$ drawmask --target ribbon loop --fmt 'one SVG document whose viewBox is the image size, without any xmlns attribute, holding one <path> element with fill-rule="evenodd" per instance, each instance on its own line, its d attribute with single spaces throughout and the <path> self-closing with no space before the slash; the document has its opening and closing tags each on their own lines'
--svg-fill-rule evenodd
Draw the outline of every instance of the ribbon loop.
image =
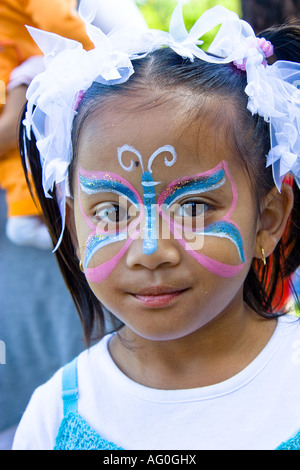
<svg viewBox="0 0 300 470">
<path fill-rule="evenodd" d="M 36 138 L 43 171 L 43 186 L 46 197 L 55 185 L 62 219 L 62 227 L 64 227 L 65 207 L 65 198 L 69 194 L 68 183 L 68 168 L 72 158 L 71 130 L 74 117 L 77 111 L 78 101 L 94 81 L 108 85 L 126 82 L 134 72 L 132 60 L 143 57 L 150 52 L 165 46 L 172 48 L 177 54 L 192 61 L 196 58 L 209 62 L 219 64 L 233 63 L 247 73 L 247 85 L 245 92 L 248 96 L 248 108 L 252 114 L 259 114 L 270 124 L 271 136 L 271 149 L 267 159 L 267 165 L 272 165 L 275 184 L 279 190 L 285 173 L 292 172 L 299 186 L 300 168 L 300 89 L 300 64 L 286 61 L 277 61 L 271 66 L 267 66 L 266 59 L 274 52 L 271 43 L 262 38 L 256 38 L 251 26 L 223 6 L 216 6 L 205 12 L 188 32 L 184 24 L 181 0 L 176 6 L 171 19 L 169 32 L 128 28 L 112 31 L 107 37 L 102 31 L 91 24 L 94 13 L 91 0 L 81 0 L 79 12 L 84 18 L 88 35 L 94 44 L 95 48 L 86 52 L 78 42 L 47 32 L 28 27 L 29 32 L 45 55 L 45 71 L 34 78 L 27 92 L 28 105 L 24 125 L 28 139 L 32 131 Z M 220 24 L 220 28 L 207 52 L 200 48 L 202 36 Z M 60 242 L 63 234 L 63 229 L 57 247 Z"/>
</svg>

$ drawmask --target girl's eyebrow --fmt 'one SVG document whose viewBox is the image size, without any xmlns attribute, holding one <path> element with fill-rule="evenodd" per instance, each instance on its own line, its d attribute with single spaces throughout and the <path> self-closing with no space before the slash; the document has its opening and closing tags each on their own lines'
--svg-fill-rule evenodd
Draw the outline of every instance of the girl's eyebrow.
<svg viewBox="0 0 300 470">
<path fill-rule="evenodd" d="M 176 180 L 170 183 L 164 190 L 160 196 L 158 202 L 160 205 L 165 204 L 168 206 L 173 203 L 177 200 L 184 195 L 189 194 L 197 194 L 214 190 L 219 188 L 225 184 L 226 180 L 226 175 L 225 170 L 222 168 L 208 175 L 200 174 L 189 177 L 185 177 L 181 179 Z"/>
<path fill-rule="evenodd" d="M 107 173 L 104 178 L 91 178 L 82 174 L 83 173 L 79 172 L 79 180 L 81 189 L 85 194 L 91 195 L 103 192 L 112 192 L 121 196 L 124 196 L 130 200 L 134 204 L 138 206 L 141 201 L 139 201 L 134 191 L 130 187 L 125 184 L 119 181 L 114 175 Z"/>
</svg>

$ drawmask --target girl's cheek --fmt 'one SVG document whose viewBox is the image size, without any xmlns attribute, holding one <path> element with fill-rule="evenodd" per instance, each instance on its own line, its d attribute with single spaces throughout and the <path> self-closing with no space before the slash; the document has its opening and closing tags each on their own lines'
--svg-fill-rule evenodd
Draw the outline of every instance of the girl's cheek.
<svg viewBox="0 0 300 470">
<path fill-rule="evenodd" d="M 113 235 L 109 235 L 96 233 L 91 233 L 87 239 L 85 243 L 84 257 L 83 264 L 85 270 L 93 266 L 93 267 L 101 265 L 106 262 L 120 251 L 119 244 L 117 246 L 117 253 L 114 245 L 126 239 L 126 234 Z"/>
<path fill-rule="evenodd" d="M 170 234 L 186 251 L 192 257 L 207 269 L 215 274 L 226 277 L 230 277 L 238 274 L 242 269 L 245 264 L 246 258 L 244 250 L 244 244 L 240 229 L 232 220 L 225 218 L 204 227 L 204 221 L 195 228 L 183 226 L 179 224 L 173 219 L 167 217 L 163 210 L 160 210 L 161 217 L 169 228 Z"/>
<path fill-rule="evenodd" d="M 184 229 L 171 221 L 170 226 L 170 230 L 173 236 L 186 251 L 186 252 L 209 271 L 221 277 L 232 277 L 239 274 L 245 264 L 246 258 L 244 250 L 244 242 L 239 227 L 231 221 L 227 220 L 221 220 L 207 226 L 199 228 L 196 231 Z"/>
<path fill-rule="evenodd" d="M 103 282 L 111 273 L 115 268 L 125 253 L 128 248 L 128 244 L 132 240 L 128 240 L 126 234 L 108 235 L 99 234 L 92 232 L 86 240 L 83 258 L 83 266 L 85 275 L 88 282 L 95 283 Z"/>
<path fill-rule="evenodd" d="M 239 249 L 231 240 L 221 237 L 211 237 L 203 235 L 202 239 L 204 247 L 199 250 L 197 248 L 200 243 L 195 242 L 191 243 L 183 239 L 179 241 L 186 250 L 189 255 L 191 256 L 203 266 L 211 272 L 222 277 L 232 277 L 239 274 L 239 273 L 243 268 L 245 264 L 245 258 L 243 249 L 239 254 Z"/>
</svg>

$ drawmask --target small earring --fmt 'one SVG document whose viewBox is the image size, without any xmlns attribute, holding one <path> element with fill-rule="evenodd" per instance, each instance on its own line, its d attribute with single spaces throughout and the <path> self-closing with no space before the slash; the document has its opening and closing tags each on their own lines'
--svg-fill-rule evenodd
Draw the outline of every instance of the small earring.
<svg viewBox="0 0 300 470">
<path fill-rule="evenodd" d="M 261 257 L 264 267 L 266 264 L 266 260 L 265 253 L 263 247 L 261 247 L 261 253 L 262 257 Z"/>
<path fill-rule="evenodd" d="M 82 260 L 79 260 L 79 268 L 81 272 L 85 272 L 84 271 Z"/>
</svg>

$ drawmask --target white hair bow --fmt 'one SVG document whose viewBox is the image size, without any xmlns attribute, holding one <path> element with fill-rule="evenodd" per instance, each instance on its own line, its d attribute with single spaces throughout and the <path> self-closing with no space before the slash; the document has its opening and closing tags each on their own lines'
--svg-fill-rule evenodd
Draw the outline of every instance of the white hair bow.
<svg viewBox="0 0 300 470">
<path fill-rule="evenodd" d="M 27 91 L 28 106 L 24 122 L 28 138 L 32 129 L 37 141 L 43 172 L 43 186 L 45 195 L 49 196 L 55 185 L 63 224 L 59 245 L 63 234 L 65 214 L 65 200 L 69 193 L 68 182 L 68 168 L 72 158 L 71 131 L 79 93 L 88 89 L 94 81 L 109 85 L 127 81 L 134 71 L 131 61 L 163 46 L 168 46 L 181 56 L 193 61 L 195 57 L 213 63 L 227 63 L 234 62 L 236 66 L 245 70 L 247 74 L 247 86 L 245 91 L 248 96 L 248 108 L 252 114 L 258 114 L 270 123 L 272 149 L 267 158 L 267 165 L 273 165 L 274 180 L 279 190 L 284 176 L 288 172 L 292 172 L 300 187 L 300 143 L 299 139 L 300 121 L 300 63 L 276 61 L 272 66 L 266 66 L 266 58 L 270 53 L 271 44 L 256 38 L 252 27 L 232 12 L 221 6 L 216 6 L 205 12 L 196 22 L 188 33 L 184 24 L 181 0 L 176 7 L 171 18 L 169 32 L 146 29 L 134 31 L 132 27 L 113 31 L 107 36 L 99 29 L 91 24 L 94 12 L 94 2 L 90 0 L 81 0 L 80 14 L 86 21 L 87 32 L 95 47 L 89 51 L 84 50 L 80 43 L 57 35 L 32 28 L 27 28 L 45 56 L 45 71 L 35 77 Z M 207 52 L 199 48 L 202 36 L 220 24 L 221 27 Z"/>
</svg>

